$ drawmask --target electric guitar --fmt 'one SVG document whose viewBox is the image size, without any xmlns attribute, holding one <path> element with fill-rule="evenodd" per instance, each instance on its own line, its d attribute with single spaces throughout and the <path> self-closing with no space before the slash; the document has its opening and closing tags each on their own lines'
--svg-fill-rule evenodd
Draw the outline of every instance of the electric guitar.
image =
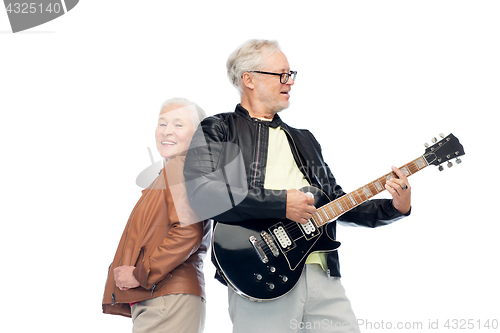
<svg viewBox="0 0 500 333">
<path fill-rule="evenodd" d="M 340 245 L 327 231 L 326 224 L 335 220 L 343 214 L 385 190 L 385 181 L 398 176 L 391 172 L 331 202 L 322 191 L 314 187 L 309 186 L 299 189 L 305 193 L 309 192 L 314 195 L 316 212 L 306 225 L 289 220 L 269 219 L 252 220 L 237 224 L 217 223 L 214 232 L 212 250 L 216 267 L 230 287 L 242 296 L 255 301 L 262 301 L 276 299 L 288 293 L 298 282 L 308 256 L 314 251 L 327 252 L 336 250 Z M 462 145 L 454 135 L 450 134 L 438 142 L 434 137 L 432 146 L 426 145 L 427 149 L 423 155 L 399 168 L 407 177 L 431 165 L 439 166 L 439 171 L 443 170 L 442 164 L 446 162 L 449 168 L 453 165 L 450 160 L 456 158 L 456 164 L 461 163 L 460 156 L 465 154 Z"/>
</svg>

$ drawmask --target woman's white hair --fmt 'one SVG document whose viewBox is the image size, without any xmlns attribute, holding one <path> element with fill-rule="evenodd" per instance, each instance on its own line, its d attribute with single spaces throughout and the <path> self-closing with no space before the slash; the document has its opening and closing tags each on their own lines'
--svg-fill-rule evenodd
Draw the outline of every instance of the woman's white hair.
<svg viewBox="0 0 500 333">
<path fill-rule="evenodd" d="M 277 41 L 251 39 L 239 46 L 229 57 L 226 64 L 227 70 L 227 74 L 231 83 L 240 91 L 243 91 L 241 86 L 243 73 L 255 70 L 260 70 L 259 66 L 263 65 L 262 64 L 264 54 L 269 55 L 281 50 Z"/>
<path fill-rule="evenodd" d="M 177 105 L 183 107 L 189 106 L 193 105 L 194 106 L 196 110 L 196 114 L 193 113 L 192 117 L 194 124 L 196 128 L 200 122 L 205 118 L 206 118 L 206 114 L 205 112 L 200 106 L 193 102 L 185 98 L 177 97 L 176 98 L 172 98 L 164 102 L 161 106 L 160 110 L 160 114 L 161 114 L 163 109 L 167 106 L 172 105 Z"/>
</svg>

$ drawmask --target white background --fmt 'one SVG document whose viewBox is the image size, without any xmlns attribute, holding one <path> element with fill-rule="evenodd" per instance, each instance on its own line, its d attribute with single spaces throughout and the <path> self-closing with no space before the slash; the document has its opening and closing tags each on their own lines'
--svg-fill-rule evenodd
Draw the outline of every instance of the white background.
<svg viewBox="0 0 500 333">
<path fill-rule="evenodd" d="M 358 318 L 373 325 L 360 326 L 366 332 L 384 331 L 381 325 L 421 322 L 423 330 L 399 330 L 425 332 L 430 322 L 438 322 L 442 331 L 446 319 L 472 319 L 475 331 L 488 320 L 500 320 L 498 256 L 499 252 L 498 180 L 496 175 L 500 100 L 500 4 L 496 1 L 122 1 L 85 1 L 62 17 L 22 33 L 12 34 L 6 13 L 0 9 L 0 89 L 1 187 L 2 319 L 15 333 L 47 329 L 52 332 L 130 332 L 130 319 L 101 314 L 101 302 L 107 270 L 128 217 L 142 190 L 134 184 L 136 176 L 150 164 L 147 146 L 155 150 L 154 131 L 159 106 L 166 99 L 179 96 L 195 100 L 209 114 L 233 111 L 239 96 L 224 74 L 226 57 L 248 38 L 277 39 L 298 76 L 291 94 L 291 107 L 280 114 L 290 126 L 310 129 L 322 145 L 323 152 L 338 182 L 349 192 L 423 154 L 423 143 L 440 133 L 454 133 L 467 151 L 462 163 L 440 173 L 434 165 L 411 177 L 413 208 L 412 216 L 387 227 L 372 229 L 338 227 L 343 282 Z M 205 266 L 208 295 L 207 332 L 230 332 L 226 289 L 212 278 L 214 270 L 208 259 Z"/>
</svg>

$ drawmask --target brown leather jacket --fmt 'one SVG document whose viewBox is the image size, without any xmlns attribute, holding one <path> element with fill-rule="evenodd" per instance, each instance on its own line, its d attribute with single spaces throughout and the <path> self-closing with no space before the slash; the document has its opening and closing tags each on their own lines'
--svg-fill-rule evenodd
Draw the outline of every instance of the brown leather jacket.
<svg viewBox="0 0 500 333">
<path fill-rule="evenodd" d="M 131 316 L 130 303 L 132 303 L 170 294 L 191 294 L 205 298 L 204 286 L 203 263 L 210 241 L 211 228 L 209 220 L 199 222 L 198 218 L 189 205 L 185 189 L 183 171 L 185 156 L 180 156 L 168 161 L 161 173 L 148 189 L 142 190 L 142 196 L 134 208 L 123 233 L 113 261 L 109 269 L 102 305 L 104 313 Z M 119 266 L 135 266 L 134 275 L 142 286 L 123 291 L 115 286 L 113 270 Z"/>
</svg>

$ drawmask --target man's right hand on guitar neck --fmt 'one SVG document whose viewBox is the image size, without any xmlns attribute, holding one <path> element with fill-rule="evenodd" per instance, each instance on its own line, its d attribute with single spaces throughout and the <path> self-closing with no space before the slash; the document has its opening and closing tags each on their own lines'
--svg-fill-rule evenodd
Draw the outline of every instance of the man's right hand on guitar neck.
<svg viewBox="0 0 500 333">
<path fill-rule="evenodd" d="M 307 223 L 308 221 L 316 211 L 316 209 L 314 206 L 314 198 L 296 189 L 292 189 L 287 191 L 286 213 L 286 218 L 293 221 L 303 224 Z"/>
</svg>

